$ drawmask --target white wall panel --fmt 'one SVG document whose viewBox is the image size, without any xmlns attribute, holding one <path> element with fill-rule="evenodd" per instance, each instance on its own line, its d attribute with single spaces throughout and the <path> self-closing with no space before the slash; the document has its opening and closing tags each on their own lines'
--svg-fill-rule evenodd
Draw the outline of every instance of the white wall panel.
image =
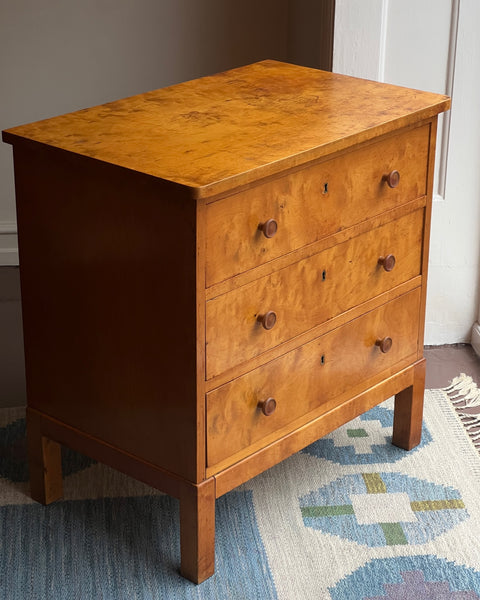
<svg viewBox="0 0 480 600">
<path fill-rule="evenodd" d="M 451 122 L 446 180 L 445 201 L 434 203 L 426 331 L 429 343 L 436 344 L 470 341 L 472 326 L 478 316 L 478 297 L 480 261 L 480 169 L 480 79 L 472 74 L 480 72 L 480 43 L 477 30 L 480 19 L 480 3 L 476 0 L 460 0 L 459 6 L 457 43 L 452 98 Z"/>
<path fill-rule="evenodd" d="M 440 123 L 437 151 L 437 170 L 433 211 L 425 342 L 434 345 L 470 341 L 473 324 L 479 312 L 478 302 L 480 239 L 480 80 L 480 45 L 477 28 L 480 21 L 480 2 L 476 0 L 377 0 L 337 0 L 338 17 L 334 45 L 334 70 L 360 76 L 378 74 L 378 80 L 452 95 L 452 112 Z M 356 43 L 360 39 L 369 40 L 364 45 Z"/>
<path fill-rule="evenodd" d="M 336 0 L 335 13 L 335 22 L 333 68 L 333 72 L 369 79 L 380 80 L 383 61 L 384 0 Z"/>
</svg>

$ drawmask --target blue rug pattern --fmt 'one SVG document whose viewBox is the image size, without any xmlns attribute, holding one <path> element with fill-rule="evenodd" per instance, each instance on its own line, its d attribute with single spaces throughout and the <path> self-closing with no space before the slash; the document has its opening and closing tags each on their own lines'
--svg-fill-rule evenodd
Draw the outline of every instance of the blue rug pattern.
<svg viewBox="0 0 480 600">
<path fill-rule="evenodd" d="M 306 526 L 340 536 L 370 547 L 390 545 L 411 545 L 422 544 L 442 534 L 469 517 L 458 490 L 396 473 L 374 473 L 370 472 L 345 476 L 301 498 L 300 503 L 303 519 Z"/>
<path fill-rule="evenodd" d="M 480 476 L 479 457 L 461 427 L 457 428 L 454 413 L 445 394 L 428 391 L 422 444 L 410 453 L 391 446 L 392 402 L 384 403 L 223 497 L 216 504 L 216 574 L 198 587 L 179 575 L 180 552 L 178 502 L 71 451 L 63 450 L 65 499 L 44 507 L 29 500 L 25 444 L 25 420 L 19 417 L 0 420 L 0 600 L 414 600 L 480 600 L 480 502 Z"/>
<path fill-rule="evenodd" d="M 405 454 L 403 450 L 391 444 L 392 434 L 393 410 L 380 404 L 356 419 L 355 423 L 334 432 L 320 439 L 303 450 L 303 452 L 344 465 L 361 464 L 394 463 L 404 458 Z M 422 436 L 420 444 L 409 452 L 415 452 L 429 444 L 433 440 L 425 422 L 422 429 Z"/>
<path fill-rule="evenodd" d="M 47 507 L 35 505 L 2 507 L 0 525 L 1 552 L 10 567 L 1 571 L 0 599 L 70 600 L 74 598 L 124 600 L 165 599 L 172 600 L 215 599 L 276 598 L 275 590 L 264 549 L 258 531 L 250 492 L 233 493 L 218 500 L 216 509 L 217 529 L 216 574 L 199 587 L 179 576 L 180 546 L 177 501 L 167 496 L 157 496 L 130 498 L 108 498 L 93 500 L 57 502 Z"/>
<path fill-rule="evenodd" d="M 476 571 L 433 556 L 413 556 L 371 561 L 365 566 L 343 580 L 330 591 L 332 600 L 347 600 L 352 589 L 357 590 L 358 597 L 367 600 L 480 600 L 477 592 L 480 588 L 480 574 Z"/>
</svg>

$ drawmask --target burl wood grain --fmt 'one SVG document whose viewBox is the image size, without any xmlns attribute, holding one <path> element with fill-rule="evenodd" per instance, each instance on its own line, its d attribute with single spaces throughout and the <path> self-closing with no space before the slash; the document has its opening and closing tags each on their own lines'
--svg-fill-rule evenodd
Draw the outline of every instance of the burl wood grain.
<svg viewBox="0 0 480 600">
<path fill-rule="evenodd" d="M 257 266 L 359 222 L 366 220 L 426 194 L 426 178 L 430 125 L 425 125 L 383 140 L 325 162 L 265 183 L 208 205 L 207 212 L 206 282 L 208 286 Z M 394 168 L 399 170 L 401 177 L 398 187 L 390 189 L 382 177 Z M 279 225 L 274 237 L 266 238 L 258 226 L 273 218 Z"/>
<path fill-rule="evenodd" d="M 420 274 L 422 250 L 423 210 L 418 210 L 395 221 L 319 253 L 310 258 L 295 263 L 270 275 L 207 302 L 206 316 L 207 362 L 207 378 L 212 377 L 281 343 L 365 301 Z M 267 332 L 256 319 L 268 311 L 274 311 L 277 317 L 275 326 Z M 396 264 L 392 272 L 386 272 L 378 263 L 378 259 L 387 254 L 395 254 Z"/>
<path fill-rule="evenodd" d="M 418 442 L 421 425 L 422 348 L 436 116 L 451 105 L 447 97 L 271 61 L 264 62 L 5 131 L 3 137 L 14 149 L 27 381 L 29 456 L 33 497 L 45 503 L 61 496 L 60 444 L 67 445 L 180 499 L 181 573 L 198 583 L 214 571 L 215 498 L 396 393 L 394 441 L 406 449 Z M 395 254 L 396 266 L 387 273 L 378 258 Z M 384 354 L 377 342 L 392 337 L 392 347 Z"/>
<path fill-rule="evenodd" d="M 215 75 L 8 130 L 2 139 L 10 143 L 26 138 L 177 183 L 190 189 L 194 197 L 211 196 L 343 149 L 430 117 L 449 107 L 449 99 L 445 96 L 358 79 L 268 60 Z"/>
<path fill-rule="evenodd" d="M 323 410 L 315 411 L 307 422 L 290 431 L 280 432 L 279 436 L 260 449 L 253 449 L 249 455 L 238 455 L 238 462 L 229 467 L 225 468 L 215 475 L 217 498 L 295 453 L 347 422 L 364 413 L 383 400 L 392 396 L 413 384 L 415 364 L 405 367 L 400 365 L 383 375 L 383 379 L 367 388 L 359 389 L 352 389 L 349 395 L 326 412 Z"/>
<path fill-rule="evenodd" d="M 420 288 L 409 293 L 267 364 L 207 394 L 207 465 L 212 466 L 244 448 L 248 454 L 248 447 L 303 415 L 341 395 L 362 381 L 398 363 L 404 358 L 416 354 L 420 300 Z M 267 417 L 258 408 L 258 402 L 273 396 L 277 405 L 273 414 Z M 389 352 L 384 355 L 376 345 L 376 341 L 387 336 L 391 337 L 393 342 Z"/>
</svg>

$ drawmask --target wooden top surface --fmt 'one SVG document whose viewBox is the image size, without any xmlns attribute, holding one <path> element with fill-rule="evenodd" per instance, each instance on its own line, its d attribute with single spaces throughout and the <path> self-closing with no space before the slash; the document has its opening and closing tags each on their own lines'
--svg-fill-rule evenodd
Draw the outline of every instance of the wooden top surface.
<svg viewBox="0 0 480 600">
<path fill-rule="evenodd" d="M 2 140 L 12 144 L 27 139 L 161 178 L 190 188 L 193 197 L 210 196 L 285 170 L 432 116 L 450 108 L 450 99 L 445 96 L 354 78 L 268 60 L 240 68 L 4 131 Z"/>
</svg>

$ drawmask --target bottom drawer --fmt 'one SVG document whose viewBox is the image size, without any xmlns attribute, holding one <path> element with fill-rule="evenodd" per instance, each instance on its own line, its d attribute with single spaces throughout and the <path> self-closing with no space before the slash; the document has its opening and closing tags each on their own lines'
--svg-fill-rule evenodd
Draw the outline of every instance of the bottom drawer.
<svg viewBox="0 0 480 600">
<path fill-rule="evenodd" d="M 233 462 L 242 456 L 233 456 L 240 452 L 245 456 L 250 446 L 255 445 L 252 451 L 272 441 L 272 434 L 281 429 L 284 436 L 286 426 L 290 423 L 327 403 L 348 393 L 349 389 L 389 369 L 417 352 L 420 302 L 420 289 L 418 288 L 400 297 L 218 388 L 207 394 L 207 466 L 211 467 L 231 457 Z"/>
</svg>

